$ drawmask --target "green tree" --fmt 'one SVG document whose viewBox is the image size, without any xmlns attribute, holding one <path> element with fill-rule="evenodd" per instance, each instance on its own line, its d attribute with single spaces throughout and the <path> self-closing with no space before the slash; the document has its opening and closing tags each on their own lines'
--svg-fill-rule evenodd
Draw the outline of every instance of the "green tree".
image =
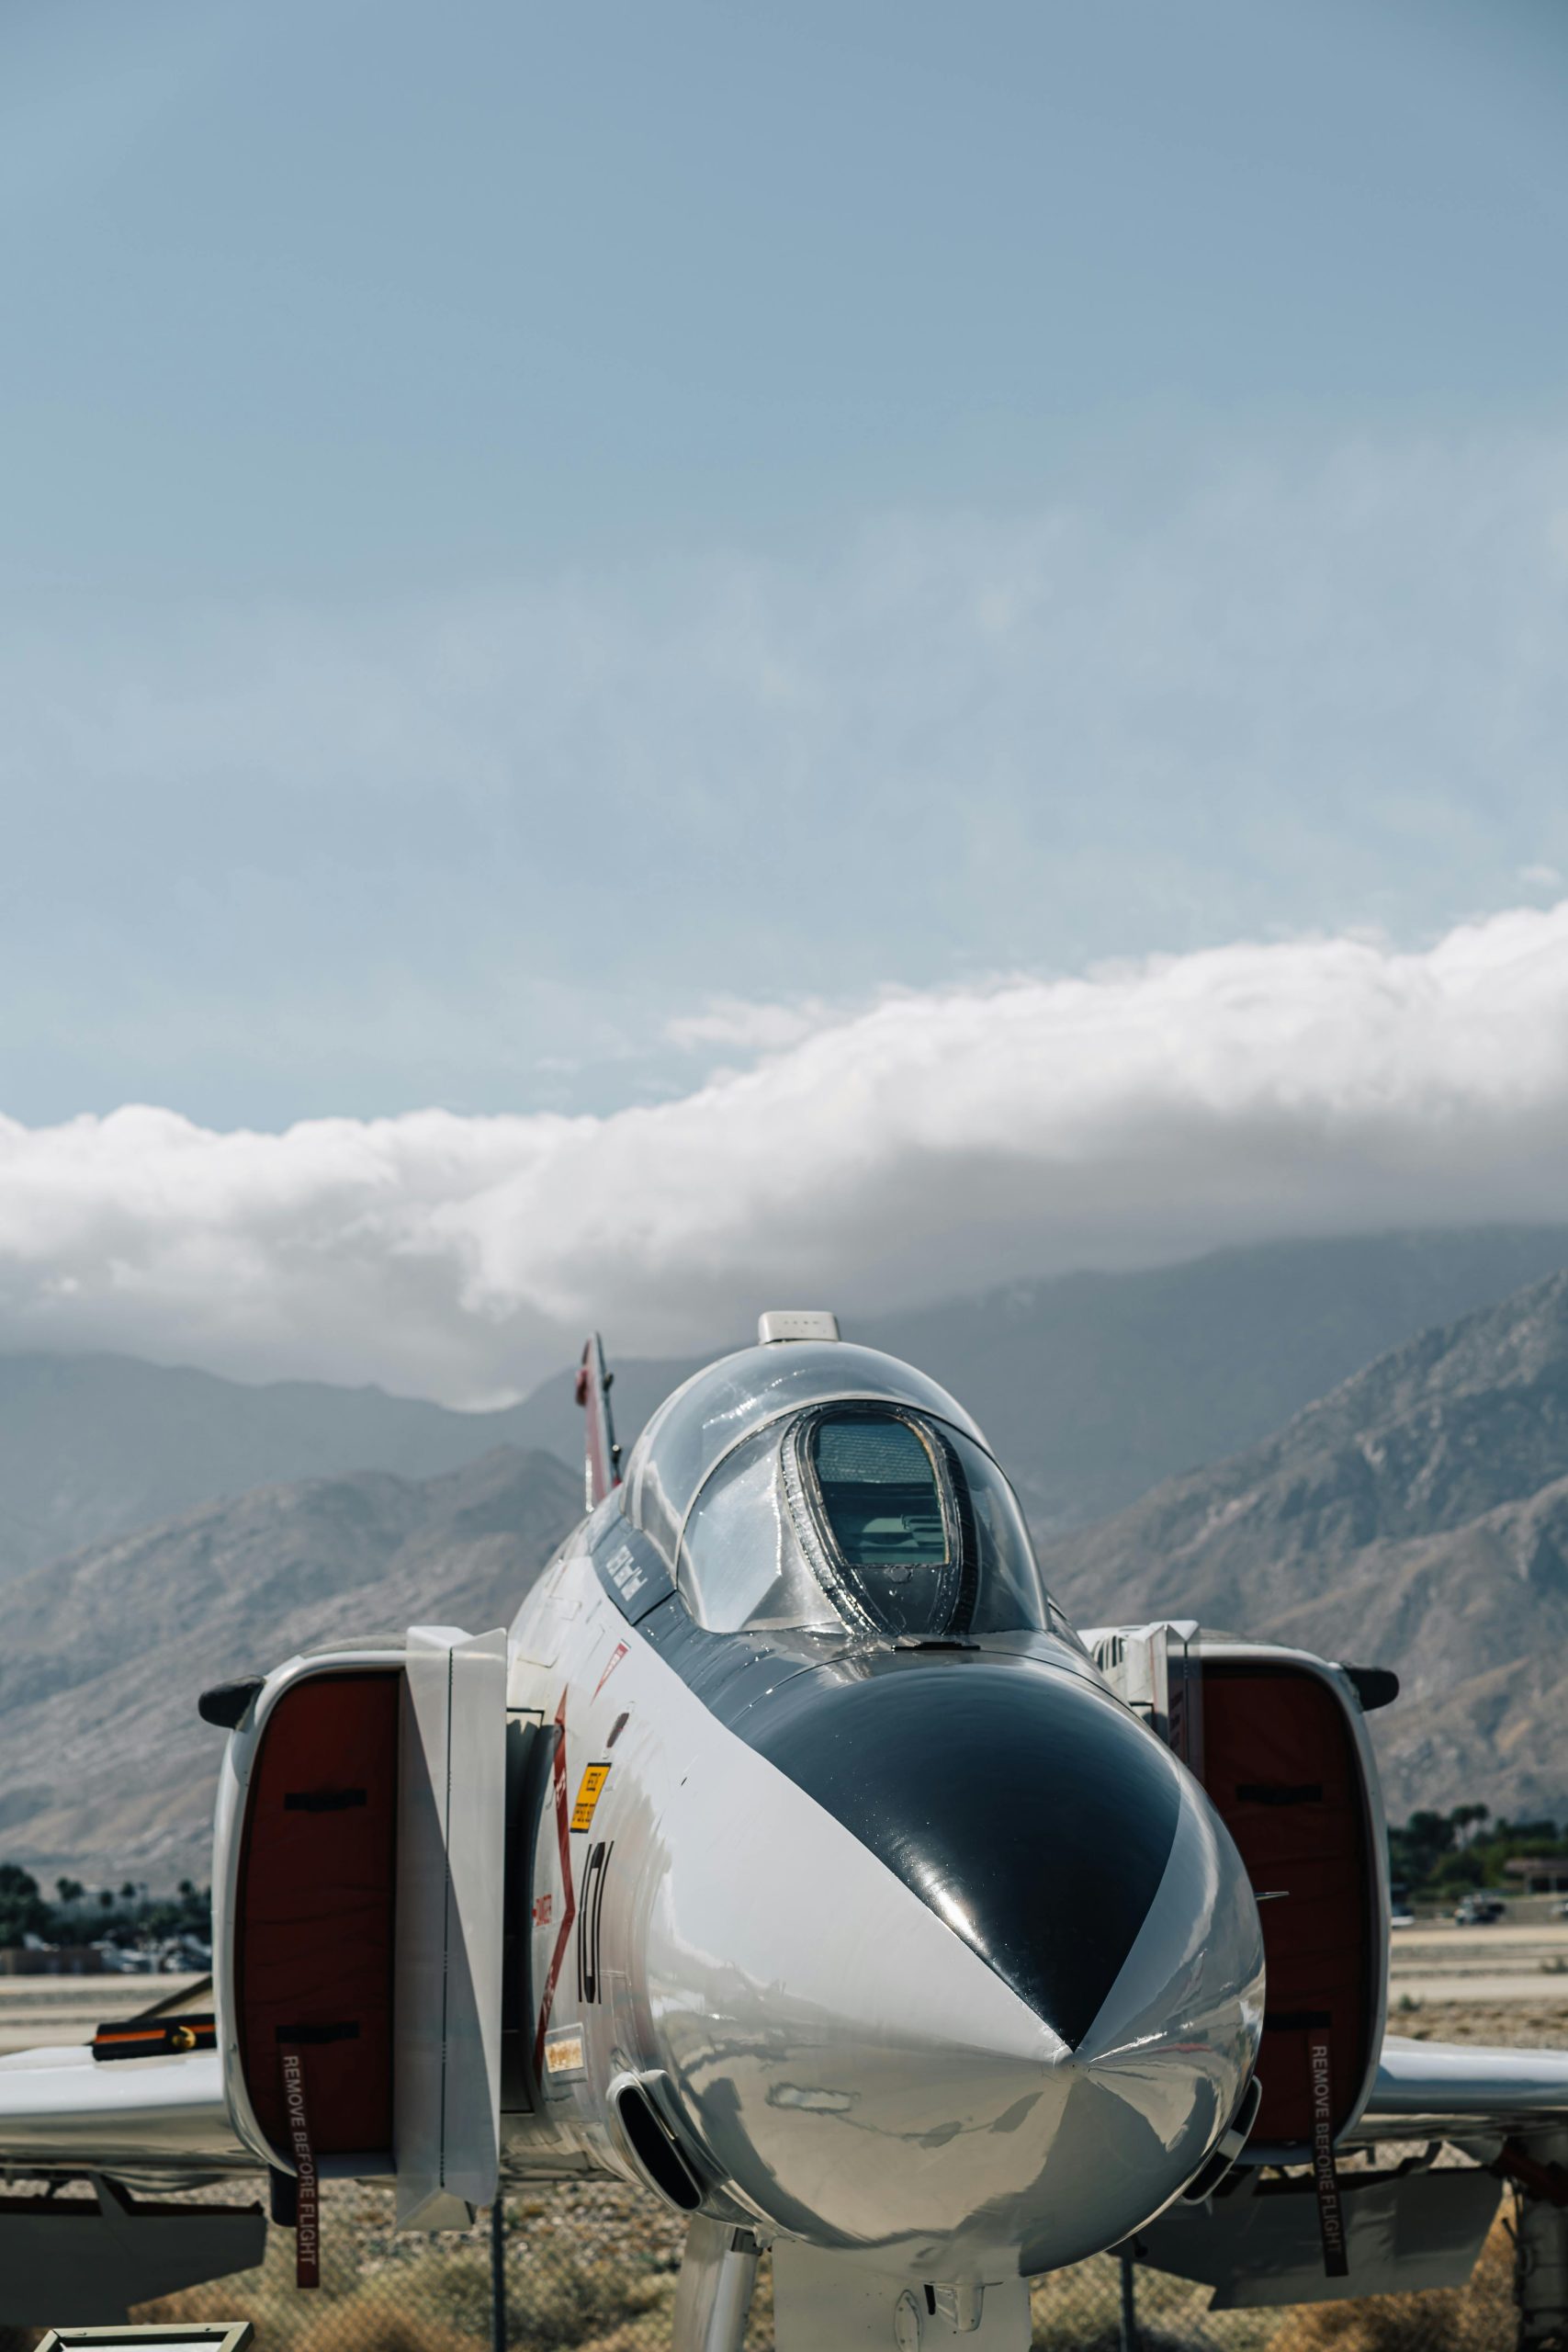
<svg viewBox="0 0 1568 2352">
<path fill-rule="evenodd" d="M 51 1924 L 51 1915 L 35 1879 L 26 1870 L 13 1863 L 0 1864 L 0 1945 L 12 1946 L 21 1943 L 28 1934 L 43 1935 Z"/>
</svg>

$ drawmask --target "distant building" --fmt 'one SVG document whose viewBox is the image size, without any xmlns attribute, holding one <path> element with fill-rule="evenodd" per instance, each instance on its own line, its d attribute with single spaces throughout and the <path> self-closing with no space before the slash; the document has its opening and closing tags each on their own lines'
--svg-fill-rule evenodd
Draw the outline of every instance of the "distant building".
<svg viewBox="0 0 1568 2352">
<path fill-rule="evenodd" d="M 1523 1883 L 1522 1891 L 1529 1894 L 1568 1894 L 1568 1859 L 1514 1857 L 1504 1862 L 1505 1874 L 1511 1881 Z"/>
<path fill-rule="evenodd" d="M 63 1975 L 96 1975 L 106 1972 L 102 1953 L 90 1946 L 30 1946 L 0 1947 L 0 1976 Z"/>
</svg>

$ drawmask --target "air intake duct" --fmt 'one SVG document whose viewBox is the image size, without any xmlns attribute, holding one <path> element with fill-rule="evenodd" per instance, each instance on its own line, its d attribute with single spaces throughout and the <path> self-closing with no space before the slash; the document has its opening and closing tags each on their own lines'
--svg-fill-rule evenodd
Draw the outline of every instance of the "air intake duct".
<svg viewBox="0 0 1568 2352">
<path fill-rule="evenodd" d="M 663 2113 L 659 2093 L 664 2078 L 656 2075 L 639 2077 L 627 2074 L 617 2078 L 609 2087 L 609 2101 L 619 2126 L 624 2148 L 642 2180 L 666 2203 L 685 2215 L 697 2211 L 703 2201 L 704 2189 L 695 2169 Z"/>
</svg>

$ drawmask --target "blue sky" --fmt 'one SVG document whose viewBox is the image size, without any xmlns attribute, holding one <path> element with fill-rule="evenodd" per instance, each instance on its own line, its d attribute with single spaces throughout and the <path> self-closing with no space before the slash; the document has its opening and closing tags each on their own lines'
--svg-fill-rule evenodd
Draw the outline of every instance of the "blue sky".
<svg viewBox="0 0 1568 2352">
<path fill-rule="evenodd" d="M 588 1118 L 704 1101 L 704 1085 L 827 1034 L 875 1040 L 886 1007 L 947 1008 L 1156 959 L 1315 939 L 1422 955 L 1468 920 L 1553 904 L 1568 892 L 1568 19 L 1558 4 L 1256 0 L 588 6 L 203 0 L 17 0 L 0 15 L 0 444 L 6 454 L 0 596 L 0 1113 L 18 1134 L 142 1102 L 212 1133 L 423 1112 Z"/>
<path fill-rule="evenodd" d="M 1225 0 L 983 0 L 964 10 L 908 1 L 554 8 L 478 0 L 447 17 L 402 1 L 17 4 L 0 27 L 8 338 L 3 417 L 15 458 L 6 535 L 11 584 L 70 598 L 418 592 L 674 548 L 811 543 L 886 510 L 1048 502 L 1090 481 L 1138 507 L 1190 446 L 1559 414 L 1568 324 L 1553 292 L 1568 212 L 1568 23 L 1552 5 Z"/>
</svg>

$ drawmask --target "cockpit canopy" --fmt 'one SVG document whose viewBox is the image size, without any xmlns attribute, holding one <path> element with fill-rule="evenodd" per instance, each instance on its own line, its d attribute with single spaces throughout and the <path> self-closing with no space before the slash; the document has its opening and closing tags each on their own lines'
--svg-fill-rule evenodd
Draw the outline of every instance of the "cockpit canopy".
<svg viewBox="0 0 1568 2352">
<path fill-rule="evenodd" d="M 712 1631 L 794 1627 L 933 1640 L 1010 1630 L 1068 1630 L 1043 1587 L 1018 1503 L 971 1419 L 938 1385 L 879 1351 L 810 1341 L 746 1350 L 705 1369 L 675 1392 L 650 1421 L 632 1453 L 624 1491 L 626 1512 L 661 1550 L 692 1615 Z"/>
</svg>

